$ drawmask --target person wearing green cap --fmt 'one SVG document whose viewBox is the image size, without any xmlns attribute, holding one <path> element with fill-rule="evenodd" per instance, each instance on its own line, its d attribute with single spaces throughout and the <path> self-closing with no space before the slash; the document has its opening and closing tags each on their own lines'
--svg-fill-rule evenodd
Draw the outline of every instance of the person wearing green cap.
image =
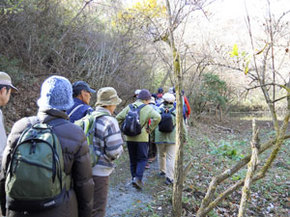
<svg viewBox="0 0 290 217">
<path fill-rule="evenodd" d="M 17 88 L 13 86 L 11 80 L 10 76 L 6 73 L 4 72 L 0 72 L 0 105 L 1 107 L 6 105 L 9 101 L 11 93 L 17 91 Z M 3 116 L 2 110 L 0 108 L 0 166 L 1 166 L 3 151 L 6 145 L 7 141 L 7 137 L 4 125 Z"/>
</svg>

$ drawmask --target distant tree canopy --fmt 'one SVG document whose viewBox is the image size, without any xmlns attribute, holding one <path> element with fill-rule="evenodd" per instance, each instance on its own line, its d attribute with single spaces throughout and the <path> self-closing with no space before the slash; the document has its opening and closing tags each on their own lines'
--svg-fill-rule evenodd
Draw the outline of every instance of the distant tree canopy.
<svg viewBox="0 0 290 217">
<path fill-rule="evenodd" d="M 216 75 L 212 73 L 206 73 L 202 75 L 201 82 L 199 88 L 197 88 L 197 92 L 193 94 L 193 108 L 195 112 L 199 114 L 204 111 L 207 111 L 211 109 L 221 108 L 225 108 L 228 101 L 227 94 L 228 89 L 227 86 L 226 82 L 222 80 Z"/>
<path fill-rule="evenodd" d="M 134 43 L 134 36 L 119 31 L 112 25 L 109 17 L 104 17 L 104 10 L 108 10 L 112 14 L 113 6 L 100 9 L 100 5 L 96 5 L 91 1 L 87 1 L 73 0 L 68 2 L 60 0 L 34 0 L 16 1 L 4 0 L 0 7 L 0 21 L 1 25 L 0 34 L 0 66 L 1 70 L 11 69 L 11 64 L 19 68 L 16 76 L 20 76 L 19 70 L 29 72 L 33 76 L 48 74 L 59 74 L 70 77 L 71 81 L 79 79 L 85 80 L 97 89 L 102 86 L 114 86 L 125 96 L 131 96 L 134 89 L 146 87 L 150 84 L 151 66 L 147 56 L 145 58 L 146 50 L 139 49 L 138 45 Z"/>
</svg>

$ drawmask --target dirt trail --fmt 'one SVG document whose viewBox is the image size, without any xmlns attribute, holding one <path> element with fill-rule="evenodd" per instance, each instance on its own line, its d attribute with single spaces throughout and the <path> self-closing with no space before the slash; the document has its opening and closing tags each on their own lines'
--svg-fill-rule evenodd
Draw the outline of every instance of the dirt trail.
<svg viewBox="0 0 290 217">
<path fill-rule="evenodd" d="M 109 190 L 108 203 L 106 213 L 106 217 L 120 217 L 118 216 L 127 217 L 132 216 L 136 217 L 143 216 L 140 214 L 140 210 L 144 209 L 153 198 L 152 194 L 146 189 L 146 185 L 149 177 L 156 175 L 158 170 L 158 164 L 157 160 L 150 164 L 150 169 L 148 169 L 144 172 L 144 176 L 143 180 L 145 185 L 144 189 L 142 191 L 138 190 L 132 186 L 131 181 L 130 173 L 127 171 L 123 172 L 127 174 L 122 179 L 119 184 L 111 184 Z M 117 178 L 118 174 L 112 174 L 113 178 Z M 127 165 L 122 165 L 129 167 L 129 163 L 126 161 Z M 128 153 L 123 153 L 126 154 Z"/>
</svg>

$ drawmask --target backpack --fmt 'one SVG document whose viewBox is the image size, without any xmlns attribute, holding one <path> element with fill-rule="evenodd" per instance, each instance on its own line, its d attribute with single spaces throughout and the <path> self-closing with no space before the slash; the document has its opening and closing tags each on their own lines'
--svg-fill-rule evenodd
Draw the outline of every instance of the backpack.
<svg viewBox="0 0 290 217">
<path fill-rule="evenodd" d="M 123 123 L 121 126 L 121 130 L 125 135 L 130 136 L 136 136 L 140 134 L 141 134 L 142 128 L 142 127 L 140 124 L 140 111 L 144 106 L 145 108 L 146 104 L 143 104 L 138 107 L 136 107 L 131 104 L 130 103 L 129 108 L 130 108 L 128 114 L 127 114 Z"/>
<path fill-rule="evenodd" d="M 70 176 L 67 176 L 64 171 L 64 163 L 61 145 L 53 130 L 53 125 L 46 123 L 36 123 L 24 131 L 21 135 L 11 155 L 11 159 L 8 166 L 5 184 L 5 190 L 8 197 L 8 209 L 22 212 L 27 211 L 31 212 L 36 211 L 42 211 L 45 209 L 52 208 L 62 203 L 66 191 L 69 190 L 71 181 Z M 55 119 L 49 123 L 62 120 L 60 124 L 64 124 L 63 119 Z"/>
<path fill-rule="evenodd" d="M 172 113 L 175 109 L 174 107 L 169 110 L 167 107 L 166 109 L 162 108 L 160 109 L 161 111 L 161 121 L 159 123 L 159 131 L 162 132 L 168 133 L 172 132 L 175 126 L 173 124 L 173 120 L 172 115 L 176 116 L 174 115 L 176 114 Z"/>
<path fill-rule="evenodd" d="M 93 138 L 95 133 L 95 127 L 96 119 L 103 116 L 109 116 L 107 115 L 109 114 L 100 112 L 94 111 L 92 113 L 88 114 L 81 119 L 74 122 L 74 124 L 75 124 L 81 127 L 84 132 L 86 136 L 89 147 L 91 161 L 91 165 L 93 168 L 96 164 L 98 159 L 98 156 L 96 152 L 96 148 L 93 142 Z"/>
</svg>

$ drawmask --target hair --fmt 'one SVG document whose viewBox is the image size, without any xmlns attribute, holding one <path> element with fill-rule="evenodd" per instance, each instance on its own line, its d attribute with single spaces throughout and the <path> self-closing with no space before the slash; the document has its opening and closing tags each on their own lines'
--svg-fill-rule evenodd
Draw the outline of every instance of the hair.
<svg viewBox="0 0 290 217">
<path fill-rule="evenodd" d="M 166 101 L 165 99 L 163 103 L 165 105 L 172 104 L 170 105 L 174 104 L 174 103 Z"/>
<path fill-rule="evenodd" d="M 1 85 L 0 83 L 0 90 L 5 87 L 7 91 L 7 94 L 8 92 L 11 87 L 8 85 Z"/>
<path fill-rule="evenodd" d="M 82 90 L 83 89 L 74 89 L 73 92 L 73 96 L 74 98 L 80 95 Z"/>
</svg>

